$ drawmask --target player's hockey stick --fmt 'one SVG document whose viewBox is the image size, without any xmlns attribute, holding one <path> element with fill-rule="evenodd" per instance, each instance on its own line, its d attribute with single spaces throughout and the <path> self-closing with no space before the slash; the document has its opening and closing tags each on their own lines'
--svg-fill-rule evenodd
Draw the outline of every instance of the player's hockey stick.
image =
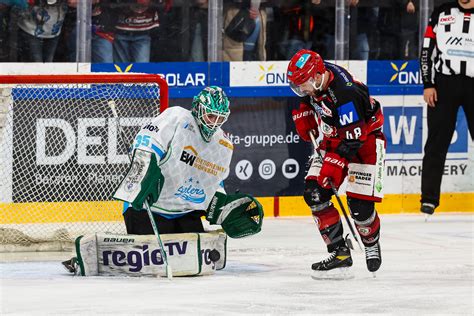
<svg viewBox="0 0 474 316">
<path fill-rule="evenodd" d="M 331 178 L 328 181 L 341 209 L 347 224 L 355 241 L 356 241 L 361 251 L 363 250 L 363 249 L 358 238 L 357 237 L 351 222 L 348 216 L 344 206 L 339 196 L 337 189 L 334 184 Z M 313 144 L 316 153 L 321 161 L 321 163 L 323 162 L 323 158 L 318 146 L 314 135 L 312 131 L 309 134 Z M 350 246 L 352 245 L 347 245 Z"/>
<path fill-rule="evenodd" d="M 155 236 L 162 251 L 161 251 L 163 259 L 166 269 L 166 274 L 168 279 L 172 279 L 173 276 L 171 267 L 168 262 L 168 258 L 162 240 L 160 236 L 159 231 L 147 200 L 144 201 L 146 210 L 148 214 Z M 117 111 L 115 107 L 116 105 L 115 101 L 111 100 L 107 102 L 112 111 L 115 119 L 117 127 L 119 130 L 122 139 L 125 143 L 125 135 L 123 130 L 119 123 L 119 117 Z M 129 153 L 127 153 L 130 162 L 132 160 Z"/>
</svg>

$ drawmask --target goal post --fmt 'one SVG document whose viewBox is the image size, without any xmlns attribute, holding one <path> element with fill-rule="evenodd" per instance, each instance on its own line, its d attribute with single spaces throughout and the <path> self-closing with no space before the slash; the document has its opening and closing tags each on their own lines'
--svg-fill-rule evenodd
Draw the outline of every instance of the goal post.
<svg viewBox="0 0 474 316">
<path fill-rule="evenodd" d="M 168 87 L 165 80 L 159 75 L 137 74 L 107 74 L 67 75 L 0 75 L 0 252 L 11 251 L 54 251 L 69 250 L 75 238 L 80 235 L 94 232 L 125 233 L 122 215 L 123 204 L 112 200 L 111 195 L 127 170 L 129 162 L 127 154 L 138 130 L 152 118 L 168 107 Z M 120 119 L 115 118 L 110 106 L 113 103 Z"/>
</svg>

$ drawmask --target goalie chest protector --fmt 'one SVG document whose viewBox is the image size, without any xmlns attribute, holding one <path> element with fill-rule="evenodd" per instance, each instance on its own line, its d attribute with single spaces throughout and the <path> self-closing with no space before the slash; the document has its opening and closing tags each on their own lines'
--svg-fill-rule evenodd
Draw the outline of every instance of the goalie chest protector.
<svg viewBox="0 0 474 316">
<path fill-rule="evenodd" d="M 206 209 L 222 181 L 228 176 L 233 150 L 233 144 L 225 137 L 221 128 L 216 132 L 209 142 L 205 142 L 202 137 L 198 126 L 190 111 L 179 107 L 173 107 L 166 110 L 149 124 L 142 128 L 135 141 L 135 147 L 148 151 L 153 150 L 160 155 L 162 161 L 158 163 L 165 181 L 157 201 L 151 207 L 152 211 L 167 214 L 173 214 Z M 144 140 L 146 136 L 150 141 L 143 144 L 143 140 L 137 145 L 137 139 Z"/>
</svg>

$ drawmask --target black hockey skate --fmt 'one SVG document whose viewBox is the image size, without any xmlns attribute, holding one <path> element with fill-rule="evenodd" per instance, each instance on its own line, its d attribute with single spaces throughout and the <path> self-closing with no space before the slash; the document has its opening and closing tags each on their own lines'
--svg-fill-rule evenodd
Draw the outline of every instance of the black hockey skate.
<svg viewBox="0 0 474 316">
<path fill-rule="evenodd" d="M 376 272 L 380 267 L 382 261 L 381 257 L 381 253 L 380 244 L 377 242 L 375 245 L 371 246 L 366 246 L 365 248 L 365 252 L 367 267 L 370 272 Z"/>
<path fill-rule="evenodd" d="M 350 250 L 347 246 L 340 246 L 330 253 L 329 257 L 319 262 L 312 264 L 313 275 L 312 276 L 313 279 L 348 279 L 353 277 L 352 273 L 347 269 L 352 266 L 353 263 Z"/>
<path fill-rule="evenodd" d="M 78 258 L 74 257 L 70 259 L 62 262 L 62 264 L 68 272 L 75 274 L 77 274 L 78 270 L 78 266 L 77 259 Z"/>
<path fill-rule="evenodd" d="M 433 215 L 436 207 L 434 204 L 428 203 L 422 203 L 420 210 L 421 212 L 425 214 L 425 222 L 427 222 L 430 216 Z"/>
<path fill-rule="evenodd" d="M 434 204 L 428 203 L 422 203 L 420 210 L 421 212 L 426 214 L 431 215 L 434 213 L 436 206 Z"/>
</svg>

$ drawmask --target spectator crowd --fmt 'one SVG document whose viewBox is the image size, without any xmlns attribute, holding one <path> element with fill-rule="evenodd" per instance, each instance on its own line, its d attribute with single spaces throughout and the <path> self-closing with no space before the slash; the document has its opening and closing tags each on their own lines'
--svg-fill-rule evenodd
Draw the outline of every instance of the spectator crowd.
<svg viewBox="0 0 474 316">
<path fill-rule="evenodd" d="M 91 25 L 91 63 L 127 62 L 207 61 L 209 44 L 208 27 L 208 0 L 92 0 Z M 222 14 L 222 60 L 229 61 L 276 60 L 287 60 L 298 50 L 304 48 L 318 51 L 324 59 L 333 59 L 335 55 L 336 0 L 224 0 Z M 77 32 L 78 0 L 0 0 L 0 62 L 77 62 Z M 417 59 L 419 46 L 419 0 L 346 0 L 345 26 L 348 31 L 348 58 L 357 60 L 378 59 Z"/>
</svg>

